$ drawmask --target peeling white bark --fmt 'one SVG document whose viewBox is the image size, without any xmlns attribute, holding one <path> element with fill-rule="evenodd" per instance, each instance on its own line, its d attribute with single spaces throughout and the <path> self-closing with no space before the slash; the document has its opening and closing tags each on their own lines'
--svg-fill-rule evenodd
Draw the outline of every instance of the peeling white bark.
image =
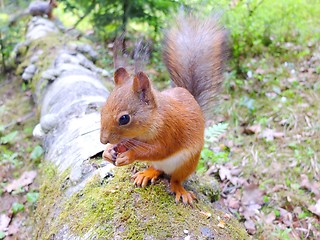
<svg viewBox="0 0 320 240">
<path fill-rule="evenodd" d="M 34 128 L 34 136 L 42 139 L 45 152 L 45 159 L 54 163 L 58 168 L 60 172 L 70 169 L 71 171 L 70 177 L 73 183 L 77 183 L 83 180 L 82 167 L 84 161 L 104 150 L 104 146 L 99 142 L 100 116 L 99 110 L 109 93 L 100 80 L 102 76 L 110 75 L 107 71 L 101 69 L 95 66 L 93 62 L 86 58 L 82 53 L 89 52 L 95 57 L 94 51 L 90 47 L 81 45 L 77 47 L 74 43 L 69 46 L 64 46 L 52 60 L 49 69 L 38 69 L 37 71 L 42 71 L 40 79 L 37 83 L 34 93 L 37 105 L 41 106 L 40 113 L 40 123 Z M 26 41 L 31 42 L 36 39 L 40 39 L 48 34 L 56 33 L 59 31 L 52 22 L 46 19 L 39 17 L 35 17 L 29 22 L 26 37 Z M 43 58 L 42 54 L 49 54 L 40 49 L 31 58 L 33 69 L 37 69 L 39 59 Z M 26 67 L 24 74 L 32 81 L 33 75 L 36 71 L 31 72 L 30 67 Z"/>
</svg>

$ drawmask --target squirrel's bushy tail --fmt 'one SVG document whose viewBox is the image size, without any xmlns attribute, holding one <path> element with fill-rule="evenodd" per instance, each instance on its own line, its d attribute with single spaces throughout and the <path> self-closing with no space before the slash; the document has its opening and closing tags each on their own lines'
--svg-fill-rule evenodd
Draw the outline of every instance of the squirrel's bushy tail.
<svg viewBox="0 0 320 240">
<path fill-rule="evenodd" d="M 227 31 L 220 25 L 217 17 L 213 17 L 205 19 L 200 19 L 191 14 L 184 13 L 180 13 L 174 25 L 166 32 L 164 44 L 163 57 L 171 77 L 176 86 L 185 88 L 195 97 L 206 117 L 211 111 L 213 101 L 220 88 L 223 78 L 223 73 L 226 57 L 227 59 Z"/>
</svg>

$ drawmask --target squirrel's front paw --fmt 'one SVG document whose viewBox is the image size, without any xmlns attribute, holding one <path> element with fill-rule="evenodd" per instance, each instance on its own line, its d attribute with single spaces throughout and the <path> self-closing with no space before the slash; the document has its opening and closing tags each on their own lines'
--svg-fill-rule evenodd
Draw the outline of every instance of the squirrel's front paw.
<svg viewBox="0 0 320 240">
<path fill-rule="evenodd" d="M 110 144 L 108 144 L 107 143 L 106 148 L 102 155 L 103 159 L 115 165 L 115 161 L 117 156 L 116 152 L 114 150 L 114 145 Z"/>
<path fill-rule="evenodd" d="M 134 175 L 133 175 L 132 179 L 134 180 L 134 184 L 137 186 L 145 187 L 148 183 L 150 180 L 152 184 L 153 183 L 154 183 L 162 172 L 159 170 L 154 169 L 153 167 L 149 167 L 148 169 L 139 172 Z"/>
<path fill-rule="evenodd" d="M 119 154 L 116 159 L 115 161 L 115 165 L 118 166 L 122 166 L 127 165 L 135 161 L 133 160 L 135 159 L 130 158 L 130 155 L 126 152 Z"/>
</svg>

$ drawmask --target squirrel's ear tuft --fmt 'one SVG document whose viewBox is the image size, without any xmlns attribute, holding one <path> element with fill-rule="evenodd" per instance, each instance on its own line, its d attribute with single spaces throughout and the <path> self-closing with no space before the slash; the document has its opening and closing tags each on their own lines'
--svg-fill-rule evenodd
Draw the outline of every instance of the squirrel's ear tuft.
<svg viewBox="0 0 320 240">
<path fill-rule="evenodd" d="M 133 89 L 135 92 L 139 92 L 148 90 L 150 87 L 150 81 L 146 74 L 145 74 L 142 72 L 138 72 L 134 78 L 133 85 Z"/>
<path fill-rule="evenodd" d="M 116 85 L 121 85 L 127 81 L 130 77 L 127 71 L 122 67 L 121 67 L 117 69 L 114 74 L 114 80 Z"/>
<path fill-rule="evenodd" d="M 142 72 L 138 72 L 134 78 L 133 83 L 133 91 L 137 93 L 139 97 L 139 99 L 147 104 L 153 103 L 154 101 L 154 99 L 151 87 L 150 81 L 146 74 Z"/>
<path fill-rule="evenodd" d="M 58 6 L 58 5 L 56 1 L 57 0 L 50 0 L 49 3 L 50 4 L 56 7 Z"/>
</svg>

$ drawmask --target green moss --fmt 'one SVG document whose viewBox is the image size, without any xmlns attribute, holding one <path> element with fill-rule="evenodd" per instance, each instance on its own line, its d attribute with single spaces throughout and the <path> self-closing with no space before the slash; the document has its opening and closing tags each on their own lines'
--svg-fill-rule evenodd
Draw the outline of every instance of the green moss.
<svg viewBox="0 0 320 240">
<path fill-rule="evenodd" d="M 37 69 L 34 75 L 30 84 L 31 89 L 34 94 L 35 98 L 38 99 L 41 97 L 42 90 L 48 85 L 48 81 L 42 79 L 42 82 L 40 82 L 42 73 L 49 68 L 57 53 L 68 40 L 68 39 L 64 38 L 60 38 L 56 33 L 51 33 L 44 37 L 34 40 L 30 44 L 27 48 L 23 50 L 25 56 L 22 58 L 24 59 L 21 63 L 17 68 L 16 73 L 18 75 L 22 75 L 26 67 L 30 65 L 30 60 L 33 55 L 39 51 L 43 53 L 38 55 L 38 60 L 34 63 Z M 38 112 L 40 112 L 41 105 L 38 105 Z"/>
<path fill-rule="evenodd" d="M 216 239 L 222 238 L 233 239 L 247 239 L 248 237 L 245 231 L 235 219 L 229 220 L 227 227 L 221 230 L 218 226 L 219 221 L 218 217 L 224 214 L 214 210 L 206 203 L 201 200 L 192 207 L 180 204 L 175 204 L 173 195 L 169 194 L 167 188 L 163 182 L 143 188 L 136 188 L 130 180 L 131 172 L 129 167 L 123 168 L 117 168 L 115 172 L 115 177 L 104 184 L 101 184 L 101 180 L 96 176 L 90 181 L 82 191 L 73 195 L 62 210 L 59 216 L 59 224 L 67 224 L 71 231 L 80 236 L 90 233 L 90 229 L 94 229 L 91 237 L 96 236 L 103 239 L 113 239 L 116 235 L 122 239 L 144 239 L 148 237 L 154 239 L 164 239 L 185 236 L 183 230 L 187 229 L 191 235 L 196 237 L 201 236 L 201 228 L 205 227 L 210 229 L 214 234 Z"/>
<path fill-rule="evenodd" d="M 26 67 L 30 64 L 30 59 L 34 54 L 37 51 L 42 49 L 45 54 L 41 54 L 39 57 L 43 55 L 43 59 L 41 58 L 36 62 L 39 64 L 38 69 L 41 68 L 44 63 L 44 61 L 43 60 L 48 59 L 52 60 L 48 54 L 50 54 L 51 56 L 52 51 L 62 44 L 57 36 L 57 34 L 48 34 L 48 36 L 40 38 L 40 39 L 33 40 L 28 46 L 23 46 L 22 52 L 21 55 L 24 55 L 24 59 L 20 65 L 18 67 L 16 71 L 16 74 L 21 75 Z M 19 50 L 19 55 L 20 53 L 20 48 Z M 40 72 L 42 71 L 38 71 L 36 72 Z"/>
<path fill-rule="evenodd" d="M 40 178 L 41 185 L 39 189 L 39 197 L 34 217 L 34 224 L 35 228 L 34 233 L 34 239 L 48 239 L 44 236 L 49 236 L 51 231 L 57 230 L 50 224 L 55 221 L 52 221 L 57 213 L 53 212 L 53 209 L 55 209 L 55 205 L 59 202 L 59 199 L 62 199 L 62 195 L 66 184 L 65 184 L 67 177 L 69 174 L 69 170 L 67 170 L 61 174 L 58 173 L 56 166 L 51 163 L 45 163 L 45 165 L 41 167 L 40 173 L 41 179 Z"/>
</svg>

